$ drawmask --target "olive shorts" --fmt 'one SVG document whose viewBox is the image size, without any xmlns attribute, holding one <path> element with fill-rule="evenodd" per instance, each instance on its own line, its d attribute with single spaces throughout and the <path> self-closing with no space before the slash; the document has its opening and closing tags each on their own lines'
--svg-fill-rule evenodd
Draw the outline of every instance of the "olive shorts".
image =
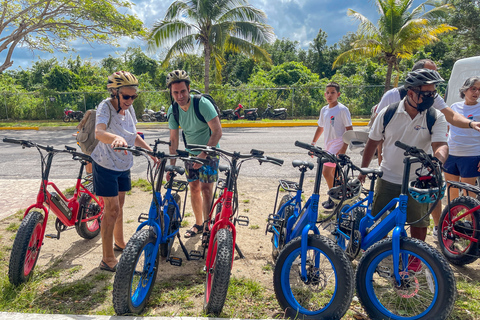
<svg viewBox="0 0 480 320">
<path fill-rule="evenodd" d="M 376 182 L 373 202 L 371 215 L 375 216 L 393 199 L 399 196 L 401 192 L 401 185 L 389 182 L 379 178 Z M 427 203 L 420 203 L 415 200 L 408 194 L 407 213 L 407 223 L 413 222 L 421 218 L 428 212 L 429 204 Z M 428 227 L 430 223 L 429 217 L 425 217 L 424 219 L 417 223 L 411 226 L 422 228 L 420 227 Z"/>
</svg>

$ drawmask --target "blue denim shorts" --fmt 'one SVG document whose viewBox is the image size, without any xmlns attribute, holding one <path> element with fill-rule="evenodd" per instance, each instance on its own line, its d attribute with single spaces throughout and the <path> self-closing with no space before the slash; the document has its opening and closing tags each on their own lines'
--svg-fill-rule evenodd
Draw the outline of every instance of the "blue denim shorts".
<svg viewBox="0 0 480 320">
<path fill-rule="evenodd" d="M 131 190 L 131 179 L 130 170 L 124 171 L 116 171 L 105 168 L 99 165 L 94 162 L 92 162 L 93 181 L 95 193 L 97 196 L 108 197 L 113 197 L 118 196 L 119 192 L 125 192 Z"/>
<path fill-rule="evenodd" d="M 478 165 L 480 161 L 480 156 L 457 156 L 449 155 L 444 165 L 445 171 L 447 173 L 465 178 L 471 178 L 480 176 L 480 172 L 478 170 Z"/>
</svg>

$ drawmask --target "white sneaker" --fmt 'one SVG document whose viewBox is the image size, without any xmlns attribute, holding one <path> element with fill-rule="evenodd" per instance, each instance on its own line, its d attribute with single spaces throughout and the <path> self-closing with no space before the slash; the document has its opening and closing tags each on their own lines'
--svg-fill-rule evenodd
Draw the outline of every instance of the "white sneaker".
<svg viewBox="0 0 480 320">
<path fill-rule="evenodd" d="M 438 235 L 438 226 L 435 226 L 433 230 L 433 236 L 436 238 Z"/>
</svg>

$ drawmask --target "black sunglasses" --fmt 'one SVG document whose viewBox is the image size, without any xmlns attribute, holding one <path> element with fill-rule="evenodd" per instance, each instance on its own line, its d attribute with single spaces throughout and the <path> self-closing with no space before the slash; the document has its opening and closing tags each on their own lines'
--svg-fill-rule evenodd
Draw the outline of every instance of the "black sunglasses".
<svg viewBox="0 0 480 320">
<path fill-rule="evenodd" d="M 123 94 L 121 95 L 124 100 L 128 100 L 130 99 L 134 100 L 139 96 L 135 94 L 136 95 L 125 95 Z"/>
<path fill-rule="evenodd" d="M 418 91 L 417 94 L 422 96 L 423 97 L 430 97 L 435 98 L 438 94 L 436 90 L 432 91 Z"/>
</svg>

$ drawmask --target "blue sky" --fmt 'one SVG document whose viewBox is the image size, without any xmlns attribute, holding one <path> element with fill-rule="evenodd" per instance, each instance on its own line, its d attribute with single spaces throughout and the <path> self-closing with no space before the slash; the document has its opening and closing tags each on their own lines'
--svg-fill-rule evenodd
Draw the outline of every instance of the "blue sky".
<svg viewBox="0 0 480 320">
<path fill-rule="evenodd" d="M 286 38 L 299 41 L 301 47 L 307 49 L 309 43 L 317 34 L 320 28 L 328 34 L 327 44 L 332 45 L 342 38 L 348 32 L 355 32 L 358 24 L 347 15 L 347 9 L 352 9 L 361 13 L 372 21 L 376 21 L 378 17 L 374 3 L 368 0 L 249 0 L 250 4 L 266 13 L 268 18 L 267 23 L 272 26 L 278 39 Z M 13 55 L 14 64 L 12 68 L 29 68 L 38 58 L 49 59 L 55 56 L 59 58 L 70 55 L 74 57 L 78 55 L 85 59 L 96 61 L 111 55 L 115 57 L 124 51 L 128 46 L 145 48 L 145 44 L 142 40 L 121 39 L 121 47 L 115 47 L 104 45 L 83 43 L 79 41 L 70 43 L 77 51 L 66 55 L 59 53 L 50 54 L 37 51 L 32 52 L 26 49 L 17 47 Z M 154 22 L 163 18 L 167 7 L 171 4 L 171 1 L 159 0 L 132 0 L 134 5 L 130 13 L 136 14 L 138 18 L 144 21 L 146 27 L 150 28 Z M 414 6 L 421 4 L 422 0 L 414 0 Z M 0 53 L 0 60 L 4 60 L 4 53 Z"/>
</svg>

